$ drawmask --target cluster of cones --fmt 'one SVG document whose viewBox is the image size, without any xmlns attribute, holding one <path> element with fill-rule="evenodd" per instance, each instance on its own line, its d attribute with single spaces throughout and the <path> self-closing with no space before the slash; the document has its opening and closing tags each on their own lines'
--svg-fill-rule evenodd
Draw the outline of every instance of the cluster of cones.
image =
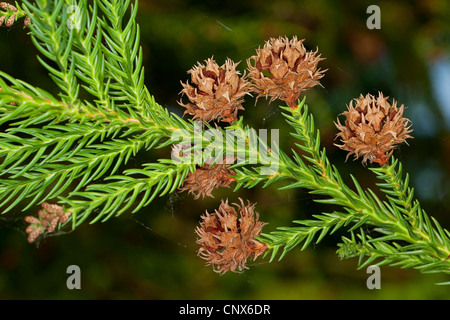
<svg viewBox="0 0 450 320">
<path fill-rule="evenodd" d="M 28 235 L 28 242 L 31 243 L 35 242 L 40 236 L 45 234 L 54 232 L 58 225 L 65 223 L 69 218 L 72 212 L 65 212 L 61 206 L 54 204 L 50 204 L 46 202 L 41 203 L 42 209 L 38 213 L 38 217 L 32 216 L 26 216 L 24 220 L 29 224 L 25 231 Z"/>
<path fill-rule="evenodd" d="M 307 51 L 303 44 L 304 40 L 298 40 L 295 36 L 291 39 L 280 37 L 266 42 L 263 48 L 258 48 L 255 55 L 247 60 L 247 71 L 242 74 L 237 70 L 238 64 L 229 59 L 220 67 L 213 58 L 205 60 L 205 64 L 199 63 L 190 70 L 191 82 L 182 83 L 183 88 L 181 94 L 187 97 L 189 102 L 178 102 L 193 119 L 205 122 L 218 121 L 229 123 L 236 121 L 238 112 L 244 109 L 242 104 L 246 95 L 256 94 L 256 99 L 263 97 L 273 100 L 283 100 L 292 110 L 298 107 L 297 101 L 302 93 L 308 89 L 318 85 L 326 70 L 318 69 L 318 63 L 323 59 L 317 51 Z M 227 201 L 222 201 L 218 209 L 201 217 L 200 225 L 196 230 L 200 247 L 198 254 L 221 275 L 229 271 L 239 272 L 247 268 L 245 263 L 251 255 L 255 259 L 267 250 L 267 246 L 256 239 L 266 223 L 260 221 L 254 205 L 239 199 L 241 203 L 229 205 Z M 339 131 L 336 138 L 341 138 L 342 144 L 336 145 L 357 158 L 362 157 L 363 163 L 369 162 L 386 165 L 396 146 L 411 137 L 409 120 L 403 117 L 404 106 L 397 107 L 396 101 L 390 103 L 380 92 L 377 98 L 369 94 L 350 101 L 347 111 L 342 114 L 347 118 L 343 124 L 338 120 L 335 124 Z M 195 198 L 208 196 L 213 198 L 212 191 L 218 187 L 227 187 L 235 181 L 235 172 L 229 168 L 229 164 L 211 164 L 207 162 L 186 177 L 180 190 L 195 194 Z M 37 217 L 28 216 L 24 219 L 29 225 L 26 230 L 29 243 L 33 242 L 40 236 L 54 231 L 58 225 L 66 222 L 70 218 L 71 212 L 64 212 L 62 207 L 44 202 Z M 0 9 L 11 14 L 4 24 L 9 27 L 14 23 L 17 8 L 4 2 L 0 2 Z M 0 17 L 0 26 L 5 22 L 6 16 Z"/>
<path fill-rule="evenodd" d="M 231 123 L 237 120 L 238 111 L 244 109 L 242 104 L 246 95 L 256 94 L 256 99 L 263 97 L 273 100 L 282 100 L 292 109 L 298 108 L 297 102 L 301 94 L 308 89 L 318 85 L 326 70 L 319 69 L 318 64 L 323 59 L 317 51 L 306 50 L 301 39 L 281 37 L 266 42 L 263 48 L 258 48 L 255 55 L 247 59 L 247 71 L 242 74 L 236 69 L 238 64 L 229 59 L 220 67 L 213 58 L 205 60 L 205 64 L 199 63 L 190 70 L 191 82 L 182 83 L 183 88 L 181 94 L 187 97 L 189 102 L 178 102 L 194 120 L 206 122 L 217 121 Z M 403 117 L 404 106 L 397 107 L 397 102 L 390 103 L 380 92 L 377 98 L 369 94 L 350 101 L 347 111 L 342 114 L 346 117 L 345 123 L 341 125 L 339 118 L 335 124 L 339 131 L 336 137 L 341 138 L 342 144 L 335 145 L 357 158 L 362 157 L 364 165 L 368 161 L 382 165 L 386 165 L 396 146 L 411 137 L 409 120 Z M 254 205 L 246 204 L 240 199 L 240 203 L 233 207 L 223 200 L 218 210 L 211 214 L 206 212 L 196 232 L 199 237 L 197 242 L 201 245 L 198 254 L 220 274 L 230 271 L 237 272 L 246 268 L 245 262 L 253 253 L 254 259 L 268 249 L 264 244 L 256 240 L 265 224 L 259 221 L 259 215 L 254 210 Z M 188 191 L 194 194 L 196 199 L 202 196 L 212 196 L 212 190 L 218 187 L 227 187 L 236 180 L 232 177 L 235 173 L 227 164 L 205 164 L 187 176 L 180 191 Z"/>
</svg>

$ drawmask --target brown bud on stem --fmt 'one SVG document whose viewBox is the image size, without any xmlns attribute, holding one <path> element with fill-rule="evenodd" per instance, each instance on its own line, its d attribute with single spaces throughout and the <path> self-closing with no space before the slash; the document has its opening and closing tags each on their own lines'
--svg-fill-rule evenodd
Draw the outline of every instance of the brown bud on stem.
<svg viewBox="0 0 450 320">
<path fill-rule="evenodd" d="M 183 185 L 180 189 L 180 192 L 187 191 L 194 194 L 197 200 L 201 195 L 203 199 L 206 196 L 213 198 L 212 192 L 215 188 L 222 187 L 228 187 L 231 183 L 237 181 L 230 175 L 236 175 L 235 171 L 229 168 L 229 164 L 225 163 L 219 164 L 219 163 L 211 165 L 207 163 L 198 168 L 193 172 L 189 173 L 185 179 Z"/>
<path fill-rule="evenodd" d="M 243 97 L 249 93 L 249 88 L 250 84 L 245 78 L 245 73 L 242 78 L 236 68 L 238 64 L 229 59 L 225 63 L 224 65 L 220 66 L 211 58 L 207 60 L 205 65 L 199 63 L 187 72 L 191 75 L 192 85 L 188 81 L 186 84 L 182 83 L 183 89 L 180 94 L 186 95 L 190 102 L 185 104 L 181 101 L 178 103 L 186 109 L 185 113 L 192 115 L 194 120 L 198 120 L 208 122 L 214 120 L 219 120 L 230 123 L 236 120 L 238 110 L 244 109 L 242 105 Z"/>
<path fill-rule="evenodd" d="M 262 96 L 266 97 L 270 97 L 270 101 L 278 99 L 285 101 L 294 110 L 297 106 L 297 100 L 303 91 L 320 84 L 319 81 L 323 76 L 325 71 L 318 68 L 318 64 L 323 58 L 315 52 L 306 50 L 303 44 L 304 40 L 297 40 L 296 36 L 290 40 L 286 37 L 280 37 L 276 39 L 272 38 L 264 44 L 264 48 L 257 48 L 257 54 L 249 58 L 247 61 L 249 72 L 248 76 L 253 82 L 252 90 L 257 94 L 257 98 Z"/>
<path fill-rule="evenodd" d="M 342 114 L 346 116 L 345 124 L 343 126 L 339 120 L 335 124 L 340 132 L 335 136 L 341 138 L 342 144 L 336 146 L 348 152 L 347 158 L 353 153 L 356 159 L 362 156 L 364 165 L 368 160 L 373 163 L 377 163 L 382 166 L 387 164 L 396 146 L 401 143 L 406 141 L 407 138 L 413 138 L 408 134 L 412 132 L 409 119 L 403 117 L 404 106 L 397 107 L 396 100 L 391 104 L 387 101 L 389 97 L 384 97 L 380 92 L 377 98 L 369 94 L 362 96 L 351 101 L 347 111 Z"/>
<path fill-rule="evenodd" d="M 213 265 L 214 271 L 223 275 L 226 271 L 239 272 L 249 268 L 246 265 L 247 260 L 253 253 L 253 261 L 267 250 L 267 245 L 256 240 L 266 223 L 259 221 L 259 214 L 254 211 L 254 205 L 244 204 L 243 200 L 239 198 L 240 204 L 234 204 L 234 207 L 229 205 L 227 201 L 222 201 L 218 210 L 211 214 L 207 213 L 201 217 L 200 227 L 197 227 L 196 232 L 199 237 L 197 243 L 201 245 L 197 255 L 207 261 L 207 265 Z"/>
</svg>

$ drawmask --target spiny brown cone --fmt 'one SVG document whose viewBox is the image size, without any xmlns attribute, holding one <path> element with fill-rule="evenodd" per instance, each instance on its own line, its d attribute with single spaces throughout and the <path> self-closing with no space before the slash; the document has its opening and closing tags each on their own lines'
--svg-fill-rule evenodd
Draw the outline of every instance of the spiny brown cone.
<svg viewBox="0 0 450 320">
<path fill-rule="evenodd" d="M 250 83 L 245 79 L 245 75 L 241 77 L 240 72 L 235 69 L 238 64 L 228 58 L 224 65 L 220 66 L 211 58 L 207 60 L 205 65 L 200 63 L 187 72 L 191 75 L 192 84 L 186 83 L 182 83 L 183 89 L 180 93 L 187 96 L 190 102 L 186 104 L 179 100 L 180 105 L 186 108 L 185 113 L 192 115 L 194 120 L 198 120 L 208 122 L 214 120 L 219 120 L 230 123 L 236 120 L 238 110 L 243 109 L 242 104 L 244 95 L 249 94 L 249 89 Z"/>
<path fill-rule="evenodd" d="M 206 196 L 214 198 L 212 192 L 215 188 L 222 187 L 227 187 L 236 180 L 230 176 L 235 175 L 235 171 L 229 168 L 227 161 L 222 161 L 225 163 L 211 165 L 207 163 L 188 174 L 183 183 L 183 186 L 179 190 L 182 192 L 187 190 L 195 195 L 195 199 L 198 199 L 201 195 L 203 199 Z"/>
<path fill-rule="evenodd" d="M 317 55 L 317 51 L 307 51 L 303 45 L 304 39 L 298 40 L 295 36 L 290 40 L 286 37 L 272 38 L 265 43 L 264 47 L 256 50 L 257 54 L 249 58 L 247 61 L 249 72 L 248 76 L 253 82 L 252 91 L 258 94 L 257 98 L 262 96 L 271 97 L 270 101 L 277 99 L 285 101 L 293 108 L 296 106 L 296 102 L 302 92 L 310 88 L 320 84 L 318 80 L 323 77 L 325 70 L 318 69 L 318 63 L 324 59 Z"/>
<path fill-rule="evenodd" d="M 59 223 L 65 223 L 71 215 L 71 212 L 65 212 L 61 206 L 54 204 L 49 204 L 45 202 L 41 204 L 43 210 L 38 211 L 38 217 L 30 216 L 25 216 L 24 221 L 30 224 L 25 231 L 28 235 L 28 242 L 31 243 L 35 241 L 39 236 L 45 233 L 49 233 L 54 231 Z"/>
<path fill-rule="evenodd" d="M 235 207 L 229 205 L 227 201 L 222 200 L 218 210 L 211 214 L 207 212 L 201 218 L 200 227 L 196 227 L 196 232 L 199 237 L 197 243 L 201 245 L 197 255 L 207 261 L 207 265 L 212 265 L 215 272 L 223 275 L 226 271 L 239 272 L 249 268 L 246 265 L 247 260 L 253 253 L 253 261 L 267 250 L 267 245 L 256 240 L 266 223 L 259 221 L 259 214 L 253 210 L 256 205 L 245 204 L 241 198 L 239 198 L 241 204 L 234 204 Z"/>
<path fill-rule="evenodd" d="M 409 120 L 403 117 L 404 107 L 402 104 L 398 109 L 396 101 L 391 104 L 387 101 L 389 97 L 383 97 L 381 91 L 377 98 L 369 94 L 364 97 L 363 95 L 351 101 L 347 111 L 341 114 L 346 116 L 345 126 L 338 121 L 335 124 L 340 131 L 335 138 L 340 137 L 343 144 L 337 146 L 342 149 L 349 152 L 347 157 L 354 153 L 356 159 L 363 156 L 363 163 L 366 164 L 368 160 L 373 163 L 377 163 L 381 165 L 387 164 L 397 144 L 405 142 L 407 138 L 413 138 L 408 134 L 413 131 L 410 128 Z"/>
</svg>

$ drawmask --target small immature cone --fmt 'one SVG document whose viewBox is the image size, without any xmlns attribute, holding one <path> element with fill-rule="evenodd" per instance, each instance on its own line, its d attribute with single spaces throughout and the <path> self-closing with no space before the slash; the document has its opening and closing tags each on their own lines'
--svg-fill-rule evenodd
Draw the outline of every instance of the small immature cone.
<svg viewBox="0 0 450 320">
<path fill-rule="evenodd" d="M 203 199 L 206 196 L 214 198 L 212 192 L 215 188 L 222 187 L 228 187 L 231 183 L 237 181 L 230 175 L 236 175 L 235 171 L 229 168 L 229 164 L 225 163 L 211 165 L 207 163 L 188 174 L 183 183 L 183 186 L 178 190 L 183 191 L 187 191 L 194 194 L 197 200 L 201 195 Z"/>
<path fill-rule="evenodd" d="M 200 226 L 195 229 L 198 236 L 197 243 L 201 245 L 197 255 L 207 261 L 207 265 L 212 265 L 215 272 L 223 275 L 226 271 L 239 272 L 249 268 L 245 265 L 248 259 L 253 253 L 253 261 L 267 250 L 267 245 L 256 240 L 266 223 L 259 221 L 259 214 L 253 210 L 255 206 L 249 203 L 245 205 L 243 200 L 239 198 L 240 204 L 234 204 L 234 207 L 229 205 L 228 201 L 222 201 L 218 210 L 211 214 L 207 212 L 201 218 Z"/>
<path fill-rule="evenodd" d="M 14 12 L 18 11 L 16 10 L 18 9 L 14 6 L 8 3 L 4 2 L 0 2 L 0 9 L 1 9 L 5 11 L 8 9 Z"/>
<path fill-rule="evenodd" d="M 345 124 L 343 126 L 339 120 L 335 124 L 340 132 L 335 136 L 341 138 L 342 144 L 336 146 L 348 152 L 347 158 L 353 153 L 356 159 L 362 156 L 364 165 L 368 160 L 373 163 L 377 163 L 382 166 L 387 164 L 396 146 L 401 143 L 406 141 L 407 138 L 413 138 L 408 134 L 412 132 L 408 119 L 403 117 L 404 106 L 397 107 L 396 100 L 391 104 L 387 101 L 389 97 L 383 97 L 381 91 L 377 98 L 369 94 L 362 96 L 351 101 L 347 111 L 341 114 L 346 116 Z"/>
<path fill-rule="evenodd" d="M 236 68 L 237 64 L 228 58 L 224 65 L 220 66 L 211 58 L 206 60 L 204 65 L 200 63 L 187 72 L 191 75 L 192 85 L 188 81 L 186 84 L 182 83 L 183 89 L 180 94 L 186 95 L 190 102 L 185 104 L 181 100 L 179 104 L 186 109 L 185 114 L 193 115 L 193 119 L 208 122 L 214 120 L 219 120 L 230 123 L 236 120 L 238 110 L 244 109 L 242 105 L 243 97 L 249 93 L 249 88 L 250 84 L 245 78 L 245 73 L 242 78 Z"/>
<path fill-rule="evenodd" d="M 64 212 L 62 207 L 58 205 L 54 204 L 50 204 L 46 202 L 43 202 L 41 205 L 44 210 L 51 214 L 54 214 L 58 216 L 58 217 L 62 215 L 63 215 Z"/>
<path fill-rule="evenodd" d="M 24 23 L 25 27 L 29 28 L 29 26 L 31 22 L 30 16 L 29 18 L 28 16 L 24 19 Z"/>
<path fill-rule="evenodd" d="M 290 40 L 286 37 L 272 38 L 266 42 L 263 48 L 257 48 L 257 54 L 249 58 L 247 61 L 249 72 L 248 76 L 253 82 L 252 90 L 257 94 L 257 98 L 262 96 L 266 97 L 270 97 L 270 101 L 278 99 L 282 100 L 288 103 L 292 108 L 296 108 L 296 102 L 303 91 L 320 84 L 319 81 L 323 76 L 325 71 L 318 68 L 318 64 L 323 58 L 315 52 L 306 50 L 303 44 L 304 40 L 298 40 L 295 36 Z"/>
<path fill-rule="evenodd" d="M 14 14 L 10 16 L 6 21 L 5 25 L 6 27 L 10 27 L 14 24 L 15 20 L 15 14 Z"/>
<path fill-rule="evenodd" d="M 29 243 L 33 243 L 42 233 L 42 229 L 38 226 L 35 226 L 32 230 L 31 227 L 29 230 L 27 227 L 26 231 L 28 234 L 28 239 L 27 239 Z"/>
</svg>

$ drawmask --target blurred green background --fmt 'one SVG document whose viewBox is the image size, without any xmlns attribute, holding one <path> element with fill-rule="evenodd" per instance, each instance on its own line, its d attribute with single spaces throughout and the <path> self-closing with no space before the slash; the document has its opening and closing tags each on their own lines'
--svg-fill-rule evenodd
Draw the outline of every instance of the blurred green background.
<svg viewBox="0 0 450 320">
<path fill-rule="evenodd" d="M 240 70 L 244 71 L 247 58 L 270 37 L 284 36 L 306 38 L 305 45 L 312 50 L 318 47 L 325 60 L 320 64 L 327 71 L 322 81 L 323 87 L 307 91 L 307 102 L 314 115 L 330 160 L 340 169 L 343 176 L 354 174 L 365 187 L 374 187 L 375 177 L 357 161 L 344 161 L 346 154 L 333 145 L 336 132 L 333 122 L 351 100 L 361 94 L 382 92 L 407 106 L 406 116 L 413 121 L 414 139 L 395 153 L 401 159 L 423 208 L 446 228 L 450 228 L 450 7 L 449 0 L 386 1 L 338 1 L 326 0 L 304 1 L 183 1 L 179 0 L 151 1 L 141 0 L 138 21 L 140 25 L 147 85 L 158 103 L 177 113 L 182 113 L 176 102 L 179 98 L 180 82 L 188 80 L 186 72 L 197 62 L 213 56 L 221 65 L 227 57 L 240 62 Z M 257 188 L 234 193 L 228 189 L 215 190 L 215 199 L 195 200 L 183 192 L 160 198 L 133 216 L 129 215 L 92 225 L 87 224 L 68 234 L 47 238 L 37 246 L 27 244 L 22 212 L 0 216 L 0 299 L 384 299 L 450 299 L 450 287 L 436 286 L 435 282 L 450 281 L 449 277 L 442 275 L 424 275 L 415 270 L 381 267 L 381 290 L 367 290 L 365 270 L 356 270 L 357 260 L 340 261 L 335 252 L 341 234 L 337 234 L 304 251 L 293 250 L 280 262 L 267 263 L 263 258 L 249 264 L 250 269 L 241 274 L 218 275 L 197 256 L 194 230 L 202 213 L 218 207 L 221 197 L 235 202 L 239 196 L 256 203 L 262 220 L 268 222 L 265 232 L 319 212 L 322 208 L 303 190 L 277 191 L 276 186 L 263 190 Z M 0 27 L 0 70 L 57 94 L 57 89 L 35 58 L 37 53 L 20 22 L 10 28 Z M 247 99 L 243 116 L 255 128 L 280 128 L 282 141 L 288 131 L 275 102 L 270 105 L 261 98 L 256 106 L 253 99 Z M 73 263 L 81 268 L 81 290 L 67 290 L 66 285 L 66 268 Z M 376 3 L 381 9 L 381 30 L 370 30 L 366 27 L 367 7 Z M 131 159 L 129 166 L 151 161 L 157 156 L 168 157 L 168 149 L 156 154 L 150 153 Z"/>
</svg>

